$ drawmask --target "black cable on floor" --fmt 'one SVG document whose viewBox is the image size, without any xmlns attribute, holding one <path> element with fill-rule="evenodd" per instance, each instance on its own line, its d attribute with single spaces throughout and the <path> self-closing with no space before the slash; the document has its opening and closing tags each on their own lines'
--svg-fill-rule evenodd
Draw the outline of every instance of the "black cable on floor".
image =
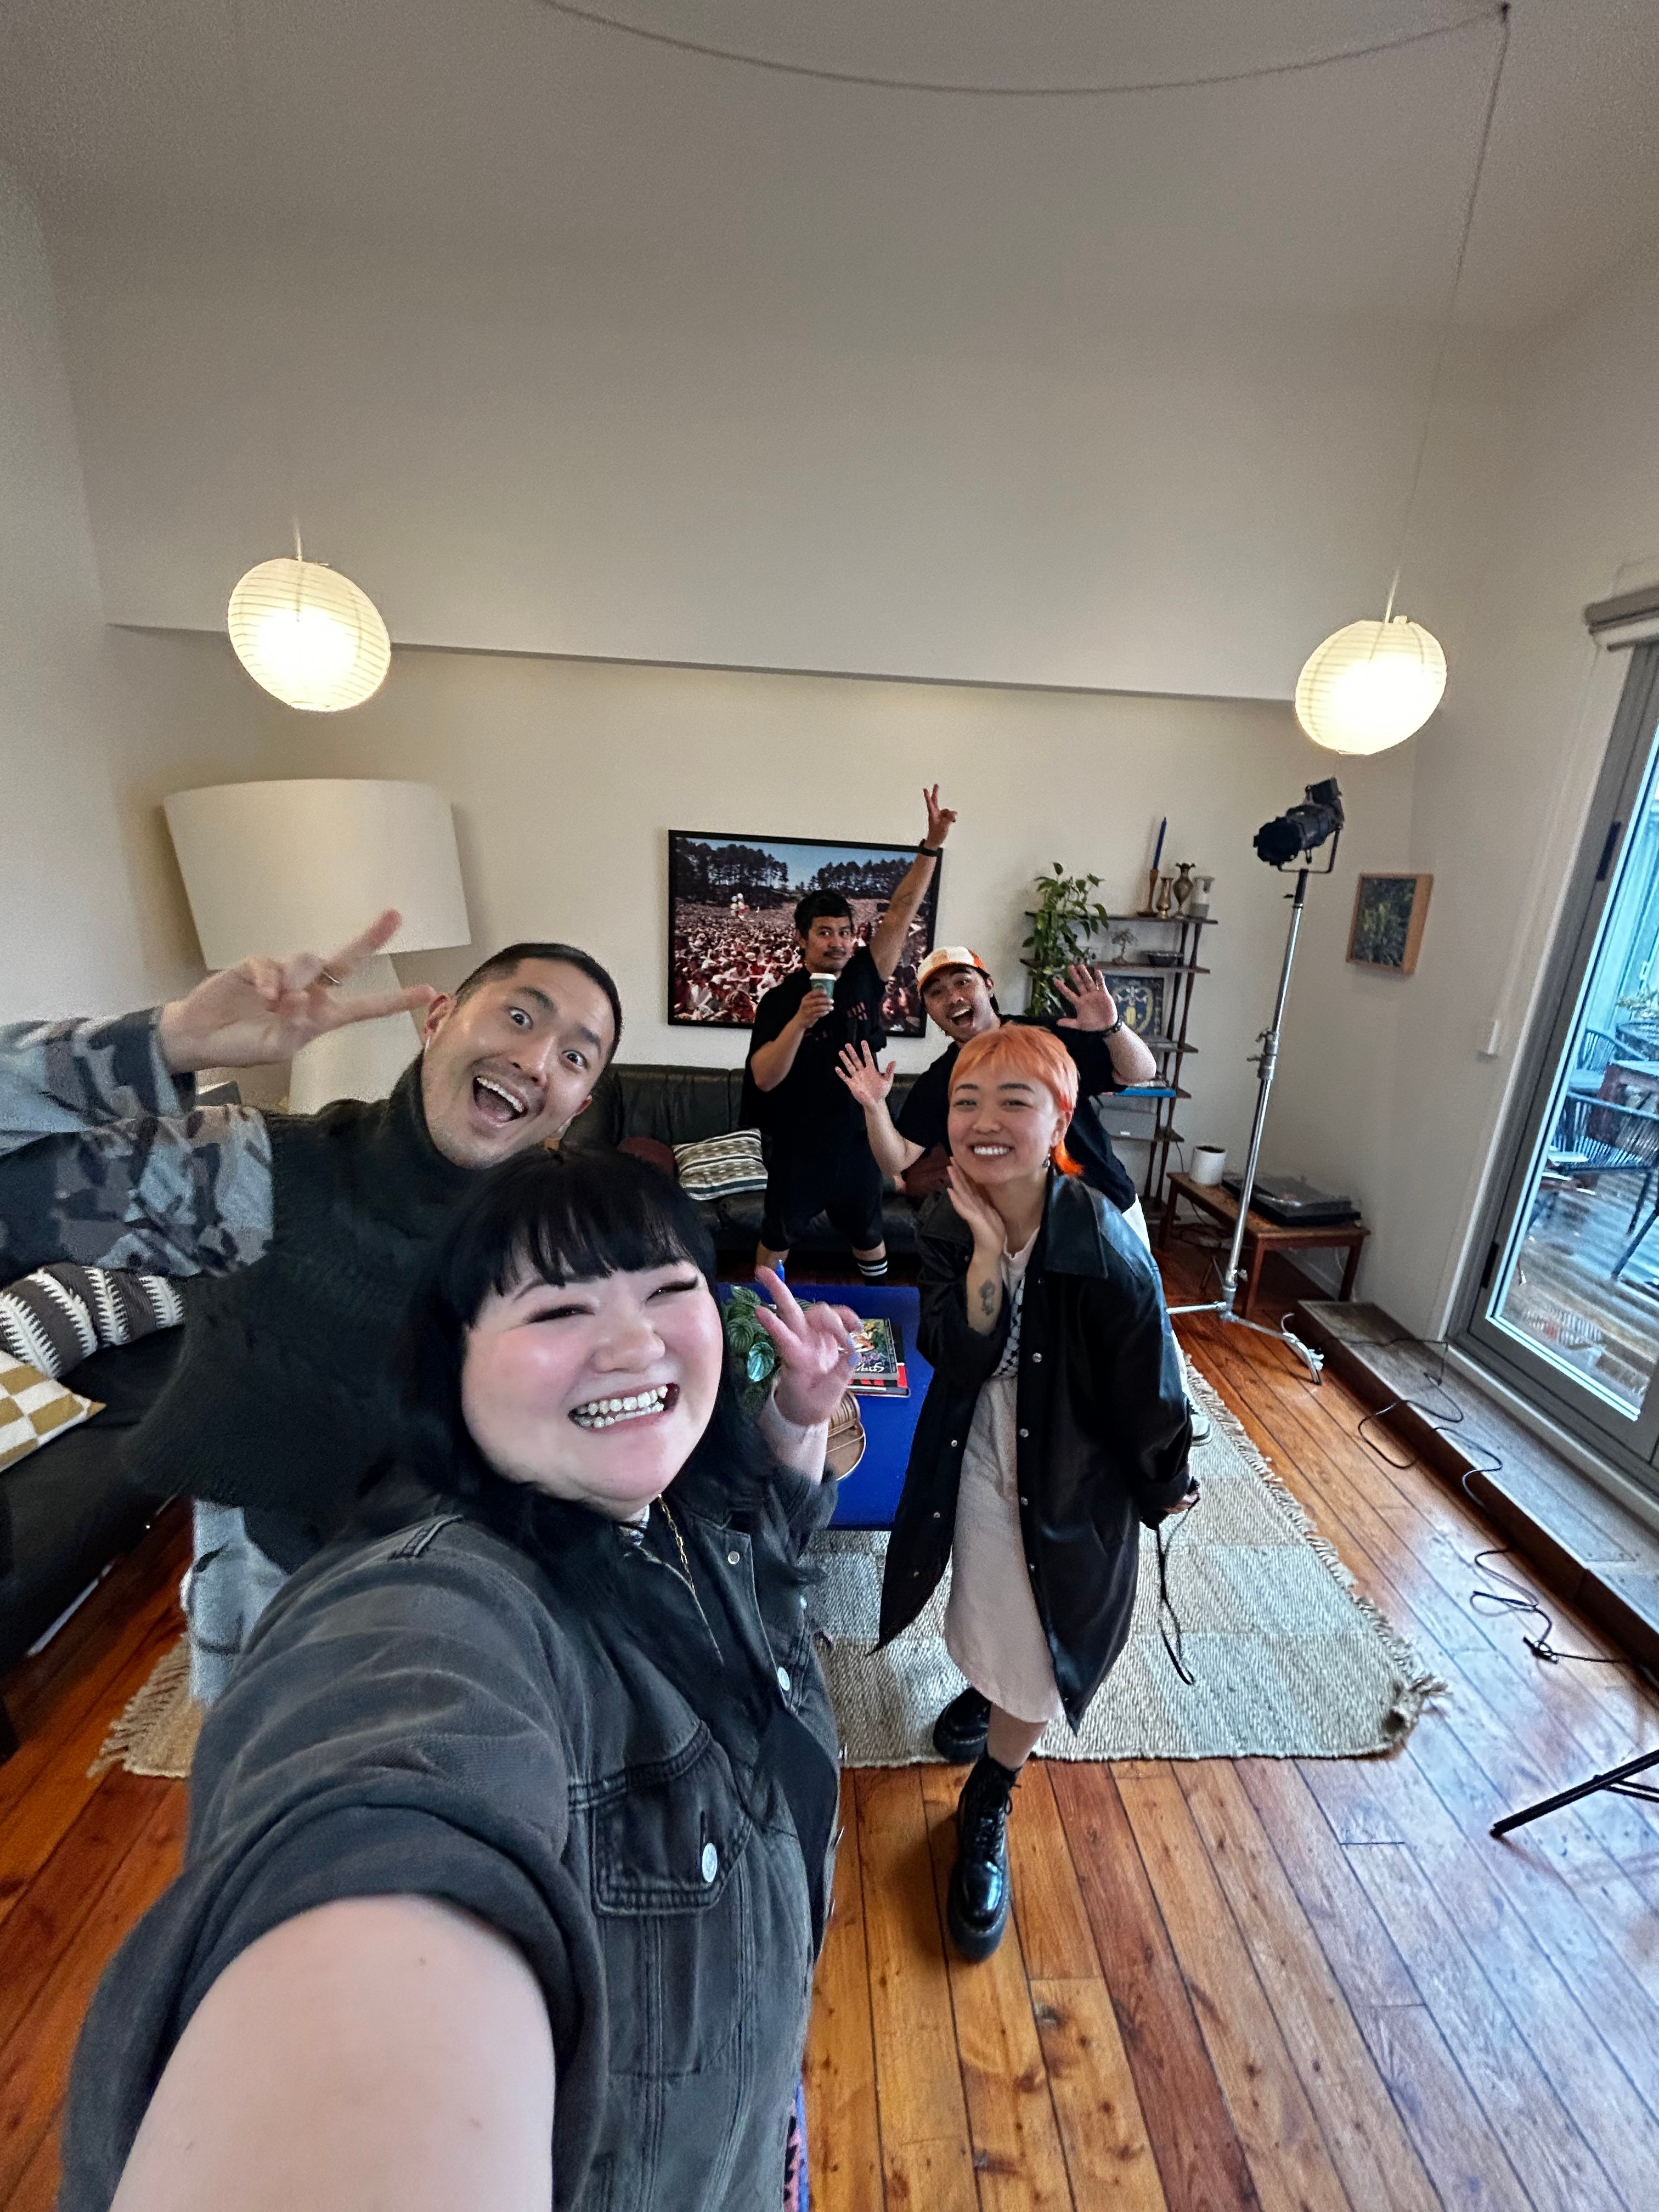
<svg viewBox="0 0 1659 2212">
<path fill-rule="evenodd" d="M 1659 1680 L 1640 1661 L 1559 1650 L 1553 1644 L 1554 1619 L 1534 1592 L 1490 1562 L 1519 1556 L 1511 1546 L 1498 1546 L 1480 1550 L 1471 1563 L 1477 1573 L 1502 1589 L 1484 1588 L 1479 1580 L 1470 1593 L 1469 1604 L 1479 1614 L 1486 1607 L 1491 1615 L 1512 1614 L 1542 1623 L 1536 1634 L 1522 1634 L 1522 1644 L 1540 1662 L 1556 1664 L 1565 1661 L 1627 1669 L 1658 1692 Z M 1401 1461 L 1389 1455 L 1365 1431 L 1401 1408 L 1415 1413 L 1440 1435 L 1463 1427 L 1468 1415 L 1444 1380 L 1449 1343 L 1446 1340 L 1425 1340 L 1406 1332 L 1369 1347 L 1378 1351 L 1407 1346 L 1431 1356 L 1438 1351 L 1437 1370 L 1423 1369 L 1423 1378 L 1445 1404 L 1442 1408 L 1406 1394 L 1362 1416 L 1355 1431 L 1365 1448 L 1392 1470 L 1401 1473 L 1420 1464 L 1415 1454 Z M 1476 1511 L 1485 1511 L 1470 1486 L 1470 1477 L 1480 1473 L 1495 1476 L 1504 1469 L 1504 1455 L 1492 1444 L 1472 1437 L 1461 1446 L 1468 1455 L 1471 1447 L 1491 1464 L 1468 1467 L 1459 1480 L 1462 1493 Z"/>
</svg>

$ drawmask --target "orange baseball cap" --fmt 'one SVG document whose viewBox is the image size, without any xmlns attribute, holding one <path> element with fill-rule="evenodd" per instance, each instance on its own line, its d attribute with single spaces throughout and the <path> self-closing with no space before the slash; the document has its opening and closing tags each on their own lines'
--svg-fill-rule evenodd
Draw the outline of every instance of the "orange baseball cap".
<svg viewBox="0 0 1659 2212">
<path fill-rule="evenodd" d="M 988 978 L 990 972 L 976 952 L 964 945 L 944 945 L 936 947 L 927 956 L 918 969 L 918 988 L 922 989 L 934 975 L 947 969 L 967 968 L 976 970 Z"/>
</svg>

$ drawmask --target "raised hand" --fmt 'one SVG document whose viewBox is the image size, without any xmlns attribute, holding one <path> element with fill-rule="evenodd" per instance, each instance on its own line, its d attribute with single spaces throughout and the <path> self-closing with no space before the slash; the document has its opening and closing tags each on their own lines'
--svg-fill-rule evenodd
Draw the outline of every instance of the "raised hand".
<svg viewBox="0 0 1659 2212">
<path fill-rule="evenodd" d="M 896 1073 L 896 1061 L 890 1061 L 884 1068 L 878 1064 L 867 1042 L 860 1042 L 857 1047 L 843 1046 L 836 1071 L 861 1107 L 871 1108 L 884 1103 L 891 1091 Z"/>
<path fill-rule="evenodd" d="M 852 1367 L 852 1335 L 860 1325 L 858 1316 L 847 1308 L 816 1302 L 804 1310 L 775 1270 L 762 1267 L 756 1277 L 775 1303 L 772 1309 L 757 1304 L 756 1318 L 773 1341 L 780 1359 L 773 1399 L 784 1419 L 802 1428 L 830 1419 L 844 1395 Z"/>
<path fill-rule="evenodd" d="M 1057 1026 L 1097 1031 L 1111 1028 L 1118 1019 L 1118 1007 L 1101 971 L 1086 964 L 1073 963 L 1065 979 L 1054 977 L 1054 987 L 1073 1010 L 1069 1016 L 1060 1018 Z"/>
<path fill-rule="evenodd" d="M 936 782 L 931 788 L 924 788 L 922 794 L 927 811 L 927 826 L 925 842 L 935 847 L 942 845 L 957 818 L 957 811 L 941 805 L 939 799 L 939 787 Z"/>
<path fill-rule="evenodd" d="M 212 1066 L 244 1067 L 289 1058 L 317 1036 L 350 1024 L 401 1012 L 419 1015 L 437 994 L 428 985 L 355 997 L 335 988 L 392 939 L 401 922 L 398 910 L 387 908 L 361 934 L 326 957 L 307 951 L 279 962 L 259 955 L 205 979 L 184 998 L 164 1006 L 158 1022 L 157 1036 L 165 1065 L 176 1074 Z"/>
<path fill-rule="evenodd" d="M 1006 1244 L 1006 1225 L 982 1188 L 970 1178 L 953 1157 L 947 1164 L 947 1188 L 952 1207 L 971 1231 L 976 1246 L 1000 1257 Z"/>
</svg>

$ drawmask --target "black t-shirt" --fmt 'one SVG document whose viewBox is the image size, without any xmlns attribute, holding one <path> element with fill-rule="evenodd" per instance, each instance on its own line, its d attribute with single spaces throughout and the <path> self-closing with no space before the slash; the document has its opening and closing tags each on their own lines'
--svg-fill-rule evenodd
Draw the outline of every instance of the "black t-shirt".
<svg viewBox="0 0 1659 2212">
<path fill-rule="evenodd" d="M 775 1040 L 789 1024 L 811 986 L 808 971 L 802 966 L 763 995 L 753 1026 L 744 1090 L 743 1121 L 767 1132 L 777 1153 L 829 1152 L 864 1137 L 865 1115 L 836 1071 L 842 1047 L 866 1042 L 878 1054 L 886 1044 L 881 1014 L 886 986 L 867 946 L 860 945 L 836 983 L 832 1011 L 803 1034 L 790 1073 L 769 1092 L 760 1090 L 750 1073 L 755 1050 Z"/>
<path fill-rule="evenodd" d="M 1059 1038 L 1079 1068 L 1079 1102 L 1065 1139 L 1066 1149 L 1084 1170 L 1084 1179 L 1124 1212 L 1136 1202 L 1136 1189 L 1088 1101 L 1093 1097 L 1125 1089 L 1112 1068 L 1109 1048 L 1102 1033 L 1060 1027 L 1055 1020 L 1018 1016 L 1006 1018 L 1048 1030 Z M 951 1076 L 961 1048 L 955 1042 L 915 1079 L 896 1118 L 900 1135 L 927 1151 L 936 1145 L 949 1152 L 948 1109 Z"/>
</svg>

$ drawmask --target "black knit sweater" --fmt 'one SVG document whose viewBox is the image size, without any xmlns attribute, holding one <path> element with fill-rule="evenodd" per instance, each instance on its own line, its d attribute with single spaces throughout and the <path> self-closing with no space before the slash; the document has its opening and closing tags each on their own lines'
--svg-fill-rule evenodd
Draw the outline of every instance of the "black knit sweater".
<svg viewBox="0 0 1659 2212">
<path fill-rule="evenodd" d="M 128 1442 L 127 1471 L 140 1487 L 158 1494 L 184 1493 L 246 1509 L 250 1533 L 282 1565 L 295 1566 L 350 1515 L 365 1469 L 386 1449 L 390 1419 L 388 1382 L 392 1352 L 416 1278 L 451 1210 L 473 1177 L 439 1153 L 426 1127 L 417 1060 L 384 1102 L 339 1101 L 316 1115 L 269 1115 L 273 1158 L 274 1235 L 269 1250 L 253 1267 L 190 1285 L 183 1352 L 167 1389 Z"/>
</svg>

